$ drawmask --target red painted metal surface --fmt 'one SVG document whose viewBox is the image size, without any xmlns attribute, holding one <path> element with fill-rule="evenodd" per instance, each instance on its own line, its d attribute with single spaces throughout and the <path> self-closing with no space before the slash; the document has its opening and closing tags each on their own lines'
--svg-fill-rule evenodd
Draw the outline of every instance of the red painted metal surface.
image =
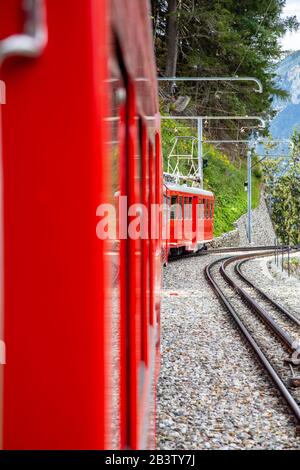
<svg viewBox="0 0 300 470">
<path fill-rule="evenodd" d="M 7 363 L 4 368 L 3 431 L 3 448 L 9 449 L 93 449 L 117 447 L 141 448 L 153 443 L 153 406 L 157 364 L 161 241 L 117 240 L 112 243 L 97 239 L 95 214 L 98 204 L 117 201 L 116 192 L 128 196 L 130 203 L 150 202 L 152 196 L 158 201 L 161 197 L 161 164 L 156 79 L 147 1 L 135 0 L 68 0 L 61 2 L 45 0 L 49 38 L 47 47 L 41 56 L 33 59 L 14 57 L 5 61 L 1 68 L 0 77 L 7 84 L 7 103 L 3 109 L 4 220 L 5 284 L 4 332 L 7 351 Z M 23 20 L 20 0 L 0 1 L 0 40 L 22 30 Z M 114 107 L 113 103 L 122 87 L 127 93 L 126 102 Z M 140 143 L 139 122 L 143 123 L 143 137 Z M 118 145 L 110 144 L 116 130 Z M 117 117 L 114 129 L 108 118 Z M 115 72 L 117 76 L 116 86 L 110 80 Z M 117 66 L 113 73 L 108 66 L 112 63 Z M 147 147 L 150 173 L 147 177 Z M 143 302 L 149 296 L 149 309 Z"/>
<path fill-rule="evenodd" d="M 214 198 L 213 194 L 206 191 L 202 194 L 200 190 L 191 188 L 187 189 L 183 186 L 175 186 L 174 188 L 166 186 L 165 193 L 170 210 L 168 215 L 169 233 L 169 237 L 167 244 L 169 250 L 174 250 L 183 249 L 188 251 L 192 251 L 199 245 L 207 243 L 213 239 L 214 213 Z M 172 204 L 176 205 L 176 209 L 172 217 Z"/>
</svg>

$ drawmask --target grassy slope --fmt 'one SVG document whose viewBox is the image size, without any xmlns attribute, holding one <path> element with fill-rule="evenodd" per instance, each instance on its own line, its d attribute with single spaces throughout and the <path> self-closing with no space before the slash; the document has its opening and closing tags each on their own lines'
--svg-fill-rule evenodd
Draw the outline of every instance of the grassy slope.
<svg viewBox="0 0 300 470">
<path fill-rule="evenodd" d="M 247 193 L 244 189 L 244 183 L 247 179 L 247 165 L 245 160 L 241 160 L 236 164 L 230 162 L 229 158 L 211 146 L 204 145 L 204 152 L 208 161 L 208 166 L 204 171 L 204 188 L 213 191 L 216 197 L 215 214 L 215 226 L 214 235 L 218 236 L 233 229 L 234 227 L 233 223 L 242 215 L 247 212 Z M 167 156 L 170 151 L 174 137 L 175 127 L 177 135 L 192 135 L 192 131 L 181 123 L 167 120 L 163 122 L 163 142 L 164 170 L 167 171 Z M 260 194 L 260 175 L 257 169 L 253 171 L 252 186 L 252 208 L 258 207 Z M 185 140 L 180 145 L 180 150 L 176 153 L 189 154 L 191 151 L 191 141 Z M 181 170 L 185 174 L 184 162 L 181 163 Z"/>
<path fill-rule="evenodd" d="M 233 223 L 242 215 L 247 211 L 247 193 L 244 189 L 244 183 L 247 179 L 247 164 L 243 159 L 240 169 L 231 163 L 226 155 L 222 155 L 221 153 L 211 149 L 208 154 L 208 168 L 204 170 L 204 187 L 211 190 L 215 193 L 216 200 L 215 211 L 215 237 L 234 228 Z M 253 173 L 252 184 L 252 208 L 257 207 L 259 203 L 260 191 L 260 179 Z"/>
</svg>

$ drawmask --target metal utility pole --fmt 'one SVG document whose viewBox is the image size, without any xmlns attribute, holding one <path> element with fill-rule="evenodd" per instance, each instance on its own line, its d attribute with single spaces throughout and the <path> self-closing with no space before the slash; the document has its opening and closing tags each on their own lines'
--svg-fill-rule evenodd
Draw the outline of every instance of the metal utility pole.
<svg viewBox="0 0 300 470">
<path fill-rule="evenodd" d="M 177 82 L 251 82 L 255 84 L 258 88 L 254 88 L 254 92 L 259 93 L 263 93 L 263 87 L 262 82 L 258 79 L 254 77 L 241 77 L 237 76 L 233 77 L 180 77 L 158 77 L 158 82 L 172 82 L 175 86 Z M 204 117 L 197 116 L 198 148 L 198 175 L 200 182 L 201 187 L 203 187 L 203 121 Z M 240 119 L 240 117 L 222 117 L 225 119 Z M 264 121 L 260 118 L 263 127 L 265 127 Z M 181 119 L 188 118 L 187 116 L 181 116 Z M 218 119 L 218 117 L 210 117 L 210 119 Z M 247 116 L 246 119 L 252 119 L 252 117 Z M 165 118 L 171 118 L 169 116 Z"/>
<path fill-rule="evenodd" d="M 198 151 L 198 171 L 197 175 L 199 179 L 201 188 L 203 188 L 203 145 L 204 141 L 203 136 L 203 121 L 215 120 L 248 120 L 246 121 L 256 120 L 260 122 L 259 127 L 263 129 L 266 127 L 266 123 L 264 119 L 258 116 L 198 116 L 176 116 L 172 115 L 170 116 L 161 116 L 161 120 L 182 120 L 187 121 L 192 120 L 197 122 L 197 129 Z M 251 143 L 251 140 L 221 140 L 217 141 L 213 140 L 207 140 L 206 143 Z"/>
<path fill-rule="evenodd" d="M 203 187 L 203 118 L 198 116 L 197 121 L 198 142 L 198 173 L 201 186 L 202 189 Z"/>
<path fill-rule="evenodd" d="M 255 142 L 251 141 L 251 146 L 248 151 L 247 156 L 248 181 L 248 226 L 247 230 L 248 240 L 249 243 L 252 243 L 252 153 L 254 149 L 254 148 L 258 143 L 262 143 L 260 141 L 256 139 Z M 294 149 L 294 144 L 291 139 L 283 139 L 281 140 L 273 140 L 269 142 L 272 143 L 279 143 L 288 142 Z"/>
<path fill-rule="evenodd" d="M 248 178 L 248 229 L 248 242 L 251 243 L 252 241 L 252 189 L 252 149 L 249 149 L 247 153 L 247 158 Z"/>
</svg>

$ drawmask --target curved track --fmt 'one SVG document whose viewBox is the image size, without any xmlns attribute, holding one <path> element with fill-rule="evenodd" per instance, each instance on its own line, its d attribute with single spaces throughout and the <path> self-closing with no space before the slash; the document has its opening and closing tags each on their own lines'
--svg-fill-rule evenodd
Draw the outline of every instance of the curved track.
<svg viewBox="0 0 300 470">
<path fill-rule="evenodd" d="M 294 368 L 300 364 L 293 354 L 296 348 L 296 343 L 300 335 L 300 320 L 285 308 L 276 302 L 243 274 L 241 267 L 247 260 L 271 255 L 275 252 L 267 250 L 262 253 L 245 254 L 237 256 L 228 256 L 217 260 L 208 265 L 205 270 L 206 278 L 221 302 L 231 315 L 239 329 L 270 376 L 296 418 L 298 426 L 300 425 L 300 388 L 296 387 L 298 380 Z"/>
<path fill-rule="evenodd" d="M 300 326 L 300 320 L 288 310 L 270 297 L 270 296 L 263 291 L 256 285 L 242 272 L 242 268 L 243 264 L 249 260 L 249 258 L 247 258 L 235 264 L 235 270 L 239 277 L 250 287 L 256 291 L 259 295 L 260 296 L 267 301 L 280 312 L 284 315 L 285 315 L 293 321 L 296 325 Z"/>
<path fill-rule="evenodd" d="M 208 255 L 213 254 L 233 253 L 248 252 L 246 253 L 252 252 L 256 252 L 269 250 L 273 250 L 272 253 L 274 253 L 274 250 L 279 249 L 275 246 L 252 246 L 250 247 L 231 247 L 207 249 L 189 253 L 189 252 L 184 253 L 177 255 L 170 255 L 168 261 L 169 262 L 195 257 Z"/>
</svg>

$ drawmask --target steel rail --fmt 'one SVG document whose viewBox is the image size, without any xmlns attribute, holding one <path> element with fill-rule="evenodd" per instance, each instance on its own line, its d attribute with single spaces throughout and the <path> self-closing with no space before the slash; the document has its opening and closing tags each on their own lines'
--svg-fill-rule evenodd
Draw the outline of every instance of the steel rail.
<svg viewBox="0 0 300 470">
<path fill-rule="evenodd" d="M 248 246 L 238 247 L 228 247 L 212 249 L 197 251 L 199 252 L 184 253 L 177 255 L 169 255 L 169 262 L 177 261 L 178 260 L 196 257 L 205 255 L 214 254 L 232 253 L 245 252 L 261 251 L 270 250 L 274 250 L 276 247 L 272 245 L 268 246 L 254 246 L 246 247 Z"/>
<path fill-rule="evenodd" d="M 243 257 L 231 257 L 230 259 L 223 262 L 220 268 L 220 272 L 222 276 L 225 280 L 239 295 L 245 304 L 256 312 L 261 319 L 271 330 L 287 347 L 290 351 L 294 351 L 295 338 L 290 337 L 290 335 L 277 324 L 270 315 L 266 312 L 264 308 L 260 305 L 242 288 L 237 284 L 234 280 L 226 271 L 226 267 L 242 258 Z M 248 259 L 255 257 L 255 254 L 250 257 L 249 255 L 244 255 L 242 256 Z M 264 257 L 272 253 L 268 253 L 263 255 Z"/>
<path fill-rule="evenodd" d="M 212 268 L 216 266 L 219 262 L 223 263 L 229 258 L 227 257 L 215 261 L 205 267 L 205 274 L 208 282 L 223 306 L 226 308 L 233 318 L 239 329 L 257 356 L 263 366 L 266 370 L 283 397 L 296 418 L 299 426 L 300 422 L 300 408 L 295 400 L 266 356 L 247 328 L 241 320 L 237 312 L 220 287 L 214 278 L 211 272 Z"/>
<path fill-rule="evenodd" d="M 242 271 L 241 269 L 242 265 L 248 261 L 248 259 L 244 259 L 235 265 L 235 271 L 240 278 L 252 288 L 263 298 L 266 300 L 275 308 L 290 319 L 293 322 L 299 326 L 300 326 L 300 320 L 296 317 L 288 310 L 283 306 L 270 297 L 268 294 L 263 291 L 256 285 L 247 277 L 245 275 Z"/>
<path fill-rule="evenodd" d="M 255 251 L 253 252 L 262 251 L 266 251 L 273 250 L 272 253 L 274 253 L 274 249 L 277 248 L 273 245 L 268 245 L 270 246 L 257 246 L 229 247 L 219 248 L 208 250 L 209 253 L 213 253 L 240 252 L 250 252 Z"/>
</svg>

